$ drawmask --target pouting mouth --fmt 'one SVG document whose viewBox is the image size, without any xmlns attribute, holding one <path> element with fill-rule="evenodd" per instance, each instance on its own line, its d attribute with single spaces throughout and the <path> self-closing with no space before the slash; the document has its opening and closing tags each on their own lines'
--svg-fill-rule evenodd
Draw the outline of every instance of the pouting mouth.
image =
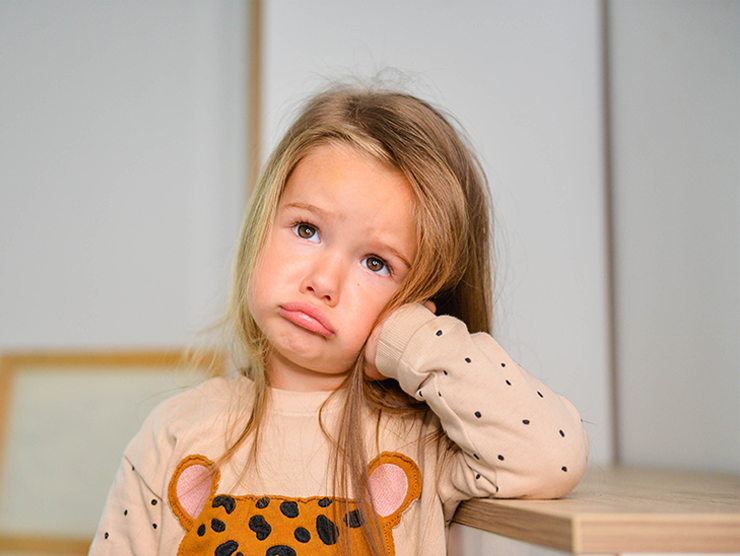
<svg viewBox="0 0 740 556">
<path fill-rule="evenodd" d="M 328 317 L 319 308 L 307 303 L 296 302 L 294 303 L 287 303 L 279 307 L 279 311 L 282 316 L 297 325 L 312 332 L 319 334 L 325 337 L 329 337 L 334 335 L 335 331 Z"/>
</svg>

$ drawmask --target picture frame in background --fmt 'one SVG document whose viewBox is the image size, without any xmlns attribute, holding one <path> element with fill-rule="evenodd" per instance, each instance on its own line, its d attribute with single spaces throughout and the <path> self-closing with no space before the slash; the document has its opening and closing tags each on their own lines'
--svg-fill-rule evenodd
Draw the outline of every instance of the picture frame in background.
<svg viewBox="0 0 740 556">
<path fill-rule="evenodd" d="M 0 354 L 0 554 L 27 554 L 86 555 L 95 532 L 105 501 L 125 448 L 151 410 L 161 401 L 198 384 L 207 378 L 224 374 L 223 360 L 216 352 L 208 351 L 196 354 L 179 350 L 105 351 L 96 350 L 71 352 L 39 351 Z"/>
</svg>

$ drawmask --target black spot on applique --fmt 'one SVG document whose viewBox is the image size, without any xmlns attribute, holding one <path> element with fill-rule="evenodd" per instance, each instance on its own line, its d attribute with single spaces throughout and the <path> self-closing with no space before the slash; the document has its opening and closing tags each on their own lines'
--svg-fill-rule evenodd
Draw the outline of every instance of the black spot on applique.
<svg viewBox="0 0 740 556">
<path fill-rule="evenodd" d="M 198 536 L 202 537 L 204 536 L 206 532 L 206 528 L 205 524 L 201 524 L 198 529 L 197 532 Z"/>
<path fill-rule="evenodd" d="M 468 357 L 466 357 L 465 360 L 467 363 L 471 363 L 471 359 Z"/>
<path fill-rule="evenodd" d="M 290 501 L 285 501 L 280 504 L 281 513 L 287 517 L 292 518 L 296 518 L 299 514 L 299 510 L 296 502 Z"/>
<path fill-rule="evenodd" d="M 128 509 L 124 510 L 123 515 L 126 516 L 128 515 L 128 510 L 126 510 Z"/>
<path fill-rule="evenodd" d="M 475 479 L 480 479 L 481 475 L 480 474 L 476 474 Z"/>
<path fill-rule="evenodd" d="M 544 397 L 541 392 L 538 391 L 537 394 L 538 394 L 540 398 L 544 398 Z"/>
<path fill-rule="evenodd" d="M 291 548 L 287 546 L 283 545 L 279 545 L 269 548 L 266 553 L 266 556 L 296 556 L 296 552 Z"/>
<path fill-rule="evenodd" d="M 481 418 L 482 415 L 481 412 L 477 411 L 476 410 L 475 415 L 477 418 Z"/>
<path fill-rule="evenodd" d="M 510 386 L 512 385 L 510 381 L 507 379 L 506 382 L 506 384 Z"/>
<path fill-rule="evenodd" d="M 448 375 L 448 371 L 447 370 L 443 370 L 443 374 L 446 375 Z"/>
<path fill-rule="evenodd" d="M 303 527 L 299 527 L 294 531 L 294 536 L 298 541 L 302 543 L 306 543 L 310 541 L 311 536 L 309 531 Z"/>
<path fill-rule="evenodd" d="M 499 487 L 497 486 L 495 486 L 495 493 L 498 493 L 499 491 Z"/>
<path fill-rule="evenodd" d="M 501 461 L 505 461 L 503 460 L 505 459 L 503 455 L 498 455 L 498 459 Z"/>
<path fill-rule="evenodd" d="M 225 523 L 222 521 L 217 519 L 213 519 L 211 522 L 211 527 L 214 532 L 220 533 L 224 531 L 225 531 L 226 527 Z"/>
<path fill-rule="evenodd" d="M 156 506 L 157 504 L 157 500 L 152 498 L 151 503 L 152 506 Z"/>
<path fill-rule="evenodd" d="M 107 539 L 109 538 L 109 534 L 107 531 L 104 535 L 104 538 Z"/>
<path fill-rule="evenodd" d="M 154 523 L 152 525 L 154 529 L 157 529 L 157 525 L 158 524 Z"/>
<path fill-rule="evenodd" d="M 506 365 L 503 361 L 501 364 L 501 367 L 505 367 Z"/>
<path fill-rule="evenodd" d="M 215 497 L 212 503 L 213 508 L 223 507 L 227 513 L 227 514 L 231 514 L 234 510 L 236 505 L 236 501 L 233 497 L 226 495 L 220 495 Z"/>
<path fill-rule="evenodd" d="M 441 336 L 443 334 L 442 330 L 438 330 L 436 333 L 437 336 Z"/>
<path fill-rule="evenodd" d="M 326 545 L 332 545 L 336 544 L 338 536 L 338 531 L 336 526 L 330 519 L 323 515 L 319 515 L 316 520 L 317 531 L 320 539 Z"/>
<path fill-rule="evenodd" d="M 233 540 L 229 540 L 216 548 L 215 551 L 214 556 L 230 556 L 237 550 L 239 546 L 237 542 Z"/>
<path fill-rule="evenodd" d="M 327 507 L 332 504 L 332 500 L 330 498 L 326 497 L 318 501 L 318 505 L 323 508 Z"/>
<path fill-rule="evenodd" d="M 478 455 L 475 453 L 472 455 L 474 456 L 476 460 L 479 460 L 480 459 Z"/>
<path fill-rule="evenodd" d="M 270 498 L 268 497 L 261 497 L 256 503 L 256 508 L 260 509 L 264 509 L 268 506 L 270 502 Z"/>
<path fill-rule="evenodd" d="M 523 424 L 528 425 L 530 424 L 530 420 L 526 419 L 525 418 L 522 422 Z"/>
<path fill-rule="evenodd" d="M 423 394 L 421 390 L 419 390 L 418 393 L 419 397 L 423 397 Z"/>
<path fill-rule="evenodd" d="M 135 471 L 135 466 L 132 465 L 132 471 Z"/>
<path fill-rule="evenodd" d="M 357 510 L 353 510 L 345 514 L 344 521 L 347 526 L 351 528 L 357 528 L 361 526 L 361 520 L 359 512 Z"/>
<path fill-rule="evenodd" d="M 560 433 L 561 437 L 565 437 L 565 434 L 563 430 L 559 430 L 559 435 Z"/>
<path fill-rule="evenodd" d="M 441 392 L 438 392 L 439 397 L 443 396 L 442 395 Z"/>
<path fill-rule="evenodd" d="M 567 468 L 568 467 L 564 466 L 560 469 L 564 472 L 567 472 Z"/>
<path fill-rule="evenodd" d="M 249 521 L 249 528 L 255 533 L 258 540 L 265 540 L 270 534 L 272 530 L 270 525 L 266 521 L 263 516 L 259 515 L 251 517 Z"/>
</svg>

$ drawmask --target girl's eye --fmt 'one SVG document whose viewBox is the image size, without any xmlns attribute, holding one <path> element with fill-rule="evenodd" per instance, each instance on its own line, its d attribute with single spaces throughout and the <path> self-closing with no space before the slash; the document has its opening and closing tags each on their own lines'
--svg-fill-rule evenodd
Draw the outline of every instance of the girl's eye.
<svg viewBox="0 0 740 556">
<path fill-rule="evenodd" d="M 294 231 L 300 238 L 308 240 L 313 242 L 318 243 L 319 239 L 318 234 L 316 230 L 312 225 L 304 223 L 299 223 L 294 226 Z"/>
<path fill-rule="evenodd" d="M 377 257 L 367 257 L 369 258 L 363 259 L 362 264 L 367 268 L 373 272 L 385 276 L 390 275 L 390 269 L 386 262 L 381 259 Z"/>
</svg>

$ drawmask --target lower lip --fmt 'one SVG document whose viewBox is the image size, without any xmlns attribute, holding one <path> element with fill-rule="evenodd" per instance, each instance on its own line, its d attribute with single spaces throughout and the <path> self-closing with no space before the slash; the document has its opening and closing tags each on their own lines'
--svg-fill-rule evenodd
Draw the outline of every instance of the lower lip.
<svg viewBox="0 0 740 556">
<path fill-rule="evenodd" d="M 288 310 L 280 306 L 279 310 L 280 314 L 285 318 L 298 326 L 312 332 L 316 333 L 325 337 L 330 337 L 334 333 L 327 328 L 317 320 L 302 311 Z"/>
</svg>

